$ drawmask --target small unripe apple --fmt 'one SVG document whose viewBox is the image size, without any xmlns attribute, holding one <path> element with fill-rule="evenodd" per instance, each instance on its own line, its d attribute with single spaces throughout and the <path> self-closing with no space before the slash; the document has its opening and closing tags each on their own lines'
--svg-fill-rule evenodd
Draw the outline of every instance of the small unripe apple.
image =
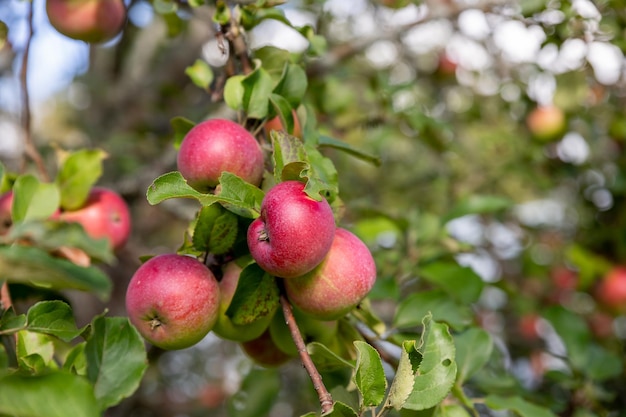
<svg viewBox="0 0 626 417">
<path fill-rule="evenodd" d="M 325 199 L 318 201 L 308 196 L 304 190 L 304 184 L 297 181 L 287 181 L 278 184 L 269 190 L 262 201 L 260 217 L 254 220 L 248 228 L 247 240 L 251 255 L 260 267 L 270 274 L 284 278 L 290 278 L 302 275 L 313 269 L 323 260 L 331 246 L 335 232 L 335 222 L 331 207 Z"/>
<path fill-rule="evenodd" d="M 357 236 L 342 228 L 337 228 L 332 245 L 325 259 L 313 270 L 302 276 L 285 280 L 285 287 L 288 298 L 298 309 L 312 317 L 322 320 L 331 320 L 340 318 L 355 307 L 370 291 L 376 281 L 376 265 L 369 249 Z"/>
<path fill-rule="evenodd" d="M 537 107 L 530 112 L 526 121 L 528 128 L 534 137 L 539 141 L 546 142 L 559 139 L 566 127 L 566 121 L 564 112 L 559 108 L 553 105 L 545 105 Z"/>
<path fill-rule="evenodd" d="M 275 116 L 274 118 L 270 119 L 265 123 L 264 128 L 266 135 L 270 136 L 269 135 L 272 130 L 281 131 L 285 131 L 286 130 L 279 116 Z M 287 132 L 298 138 L 302 138 L 302 131 L 300 122 L 297 114 L 295 110 L 292 111 L 294 122 L 293 132 Z"/>
<path fill-rule="evenodd" d="M 282 351 L 274 344 L 268 328 L 262 335 L 255 339 L 246 342 L 242 342 L 241 346 L 244 352 L 256 363 L 265 367 L 275 367 L 283 364 L 294 357 Z"/>
<path fill-rule="evenodd" d="M 62 212 L 60 216 L 61 220 L 69 222 L 76 222 L 82 225 L 88 235 L 95 239 L 106 238 L 109 240 L 113 249 L 119 249 L 126 243 L 131 231 L 131 217 L 129 209 L 124 199 L 114 191 L 106 188 L 98 187 L 92 188 L 86 201 L 80 209 Z"/>
<path fill-rule="evenodd" d="M 126 310 L 131 322 L 145 339 L 154 345 L 166 350 L 187 348 L 199 342 L 213 327 L 217 319 L 219 311 L 220 295 L 218 283 L 213 274 L 206 266 L 195 258 L 174 254 L 163 254 L 150 259 L 140 266 L 131 279 L 126 292 Z"/>
<path fill-rule="evenodd" d="M 50 23 L 60 33 L 70 38 L 92 43 L 98 43 L 110 40 L 121 31 L 126 20 L 126 9 L 123 0 L 46 0 L 46 10 Z"/>
<path fill-rule="evenodd" d="M 241 342 L 247 341 L 258 338 L 268 327 L 272 319 L 272 315 L 268 315 L 248 324 L 242 325 L 234 324 L 230 318 L 225 314 L 229 307 L 238 285 L 242 268 L 235 262 L 229 262 L 223 269 L 223 276 L 219 283 L 221 297 L 219 313 L 218 319 L 213 329 L 216 334 L 224 339 Z"/>
<path fill-rule="evenodd" d="M 264 167 L 264 157 L 261 147 L 253 135 L 240 125 L 232 121 L 224 119 L 211 119 L 202 122 L 193 127 L 185 136 L 180 146 L 177 161 L 178 170 L 191 186 L 201 191 L 205 191 L 218 185 L 221 174 L 225 171 L 229 172 L 256 186 L 260 185 L 263 177 Z"/>
<path fill-rule="evenodd" d="M 626 312 L 626 267 L 622 266 L 617 266 L 610 270 L 600 282 L 597 288 L 596 297 L 600 304 L 609 310 L 615 312 Z"/>
</svg>

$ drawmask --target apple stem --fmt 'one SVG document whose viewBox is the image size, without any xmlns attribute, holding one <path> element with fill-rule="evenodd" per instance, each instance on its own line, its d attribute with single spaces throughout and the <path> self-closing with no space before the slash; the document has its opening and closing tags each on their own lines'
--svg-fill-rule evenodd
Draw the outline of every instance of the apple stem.
<svg viewBox="0 0 626 417">
<path fill-rule="evenodd" d="M 290 331 L 293 340 L 297 348 L 303 365 L 309 375 L 320 401 L 323 416 L 333 410 L 333 403 L 332 396 L 323 383 L 321 375 L 315 366 L 307 350 L 306 346 L 295 319 L 290 302 L 287 299 L 284 294 L 281 294 L 280 299 L 281 304 L 286 323 Z"/>
</svg>

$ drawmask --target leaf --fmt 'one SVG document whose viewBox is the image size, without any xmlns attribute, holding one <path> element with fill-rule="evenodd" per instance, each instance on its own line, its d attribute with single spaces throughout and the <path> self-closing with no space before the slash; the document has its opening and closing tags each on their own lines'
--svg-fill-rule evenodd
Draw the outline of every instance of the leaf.
<svg viewBox="0 0 626 417">
<path fill-rule="evenodd" d="M 100 413 L 95 400 L 92 387 L 86 379 L 77 375 L 59 371 L 42 375 L 11 374 L 0 378 L 0 414 L 22 417 L 66 417 L 70 416 L 77 417 L 99 417 Z"/>
<path fill-rule="evenodd" d="M 212 82 L 214 78 L 213 72 L 208 64 L 204 61 L 198 58 L 193 65 L 186 68 L 184 73 L 189 76 L 193 83 L 197 86 L 203 89 L 207 90 Z"/>
<path fill-rule="evenodd" d="M 514 203 L 510 199 L 498 196 L 480 195 L 473 194 L 457 203 L 443 218 L 444 223 L 450 220 L 470 214 L 488 214 L 500 212 L 508 209 L 512 207 Z"/>
<path fill-rule="evenodd" d="M 327 417 L 359 417 L 356 411 L 347 405 L 338 401 L 333 402 L 333 407 L 330 412 L 322 414 L 322 416 Z"/>
<path fill-rule="evenodd" d="M 225 314 L 232 319 L 233 324 L 240 325 L 244 325 L 253 322 L 259 318 L 273 314 L 279 306 L 279 292 L 274 277 L 268 274 L 259 267 L 255 262 L 245 267 L 241 272 L 237 288 L 230 305 Z"/>
<path fill-rule="evenodd" d="M 85 346 L 85 352 L 87 363 L 87 377 L 94 385 L 94 390 L 100 411 L 119 403 L 122 399 L 130 396 L 137 388 L 148 366 L 144 342 L 136 329 L 130 323 L 127 318 L 119 317 L 106 317 L 98 316 L 92 323 L 92 332 Z"/>
<path fill-rule="evenodd" d="M 46 371 L 48 367 L 56 368 L 56 364 L 53 360 L 54 354 L 54 345 L 52 340 L 48 335 L 22 330 L 17 333 L 16 354 L 19 368 L 38 373 Z"/>
<path fill-rule="evenodd" d="M 365 407 L 378 406 L 382 401 L 386 392 L 387 384 L 380 355 L 372 346 L 365 342 L 356 340 L 354 344 L 357 350 L 357 356 L 356 369 L 354 377 L 354 381 L 362 397 L 362 402 Z"/>
<path fill-rule="evenodd" d="M 439 404 L 448 394 L 455 380 L 457 369 L 455 358 L 455 348 L 453 340 L 446 325 L 441 323 L 434 322 L 429 314 L 423 320 L 424 330 L 419 351 L 422 355 L 422 359 L 419 365 L 414 382 L 413 390 L 402 407 L 413 410 L 423 410 Z"/>
<path fill-rule="evenodd" d="M 192 121 L 184 117 L 179 116 L 171 119 L 170 124 L 174 132 L 174 145 L 175 149 L 179 149 L 181 143 L 186 135 L 196 124 Z"/>
<path fill-rule="evenodd" d="M 235 75 L 228 78 L 225 84 L 224 91 L 224 99 L 227 105 L 232 109 L 238 111 L 244 109 L 243 100 L 245 89 L 243 83 L 245 76 L 241 75 Z"/>
<path fill-rule="evenodd" d="M 327 346 L 318 342 L 312 342 L 307 344 L 307 350 L 318 370 L 330 371 L 348 368 L 354 368 L 355 364 L 339 356 L 328 348 Z"/>
<path fill-rule="evenodd" d="M 480 277 L 469 267 L 460 266 L 455 262 L 448 262 L 440 261 L 427 264 L 419 269 L 419 274 L 430 282 L 437 285 L 461 302 L 467 304 L 472 303 L 477 301 L 484 287 L 484 283 Z"/>
<path fill-rule="evenodd" d="M 106 152 L 98 149 L 84 149 L 71 153 L 64 161 L 56 177 L 56 183 L 60 191 L 60 207 L 66 210 L 75 210 L 81 208 L 87 199 L 90 191 L 92 187 L 102 175 L 103 169 L 103 161 L 107 156 Z"/>
<path fill-rule="evenodd" d="M 244 417 L 261 417 L 269 415 L 270 410 L 278 397 L 281 384 L 279 374 L 275 369 L 252 369 L 249 374 L 245 377 L 238 391 L 229 400 L 227 404 L 229 416 Z"/>
<path fill-rule="evenodd" d="M 165 200 L 173 198 L 189 198 L 196 199 L 204 205 L 209 205 L 219 200 L 214 195 L 201 193 L 189 186 L 179 171 L 174 171 L 162 175 L 155 179 L 148 189 L 146 194 L 148 202 L 153 206 Z"/>
<path fill-rule="evenodd" d="M 63 365 L 63 369 L 83 376 L 87 376 L 87 365 L 85 351 L 86 342 L 82 342 L 75 345 L 66 356 L 65 361 Z"/>
<path fill-rule="evenodd" d="M 209 251 L 209 243 L 211 239 L 211 235 L 216 219 L 223 214 L 224 210 L 219 204 L 211 204 L 213 205 L 203 207 L 198 211 L 192 238 L 193 245 L 195 249 L 202 252 Z"/>
<path fill-rule="evenodd" d="M 6 334 L 11 334 L 15 333 L 20 330 L 25 329 L 27 321 L 25 314 L 17 315 L 13 307 L 11 307 L 3 311 L 0 310 L 3 313 L 0 317 L 0 336 Z"/>
<path fill-rule="evenodd" d="M 299 65 L 291 63 L 285 63 L 280 81 L 273 90 L 274 95 L 282 96 L 289 104 L 291 108 L 297 108 L 300 104 L 306 92 L 307 86 L 307 77 L 303 68 Z"/>
<path fill-rule="evenodd" d="M 27 328 L 29 331 L 47 334 L 55 336 L 67 342 L 79 336 L 84 329 L 78 329 L 71 308 L 67 303 L 57 300 L 51 301 L 42 301 L 37 303 L 30 308 L 27 313 Z"/>
<path fill-rule="evenodd" d="M 269 98 L 272 92 L 273 86 L 273 80 L 269 73 L 262 67 L 259 67 L 244 78 L 241 83 L 244 89 L 243 96 L 243 109 L 247 114 L 251 118 L 261 119 L 267 116 L 269 105 Z"/>
<path fill-rule="evenodd" d="M 554 306 L 545 310 L 542 315 L 546 319 L 551 323 L 555 330 L 561 338 L 566 347 L 569 360 L 576 369 L 583 370 L 587 367 L 588 357 L 588 348 L 592 340 L 592 335 L 584 319 L 578 315 L 563 307 L 559 306 Z"/>
<path fill-rule="evenodd" d="M 379 156 L 375 156 L 360 149 L 356 148 L 350 144 L 343 141 L 338 140 L 328 136 L 322 135 L 319 138 L 318 146 L 323 147 L 327 147 L 339 150 L 364 161 L 372 164 L 376 166 L 380 166 L 382 162 Z"/>
<path fill-rule="evenodd" d="M 270 135 L 272 144 L 273 152 L 274 176 L 277 183 L 291 179 L 299 180 L 301 171 L 307 160 L 306 150 L 303 142 L 298 138 L 291 136 L 279 131 L 272 131 Z M 293 168 L 286 169 L 287 165 L 299 163 L 300 167 L 293 172 Z"/>
<path fill-rule="evenodd" d="M 72 222 L 52 221 L 35 221 L 31 222 L 23 223 L 18 224 L 11 228 L 8 237 L 11 241 L 16 241 L 25 240 L 46 251 L 53 252 L 63 247 L 70 247 L 79 249 L 85 252 L 89 257 L 97 259 L 107 263 L 113 263 L 115 260 L 115 256 L 107 239 L 94 239 L 88 235 L 80 224 Z"/>
<path fill-rule="evenodd" d="M 209 243 L 209 252 L 216 255 L 226 254 L 233 246 L 237 238 L 238 224 L 237 216 L 233 213 L 229 211 L 225 211 L 222 215 L 217 218 L 211 231 Z"/>
<path fill-rule="evenodd" d="M 274 110 L 269 113 L 269 117 L 271 117 L 275 114 L 281 119 L 281 124 L 286 132 L 293 134 L 295 124 L 293 110 L 291 106 L 284 97 L 280 96 L 276 94 L 272 93 L 270 96 L 270 102 L 272 106 L 272 110 Z"/>
<path fill-rule="evenodd" d="M 401 354 L 397 370 L 391 385 L 385 405 L 386 408 L 394 408 L 397 410 L 401 409 L 406 400 L 412 391 L 415 381 L 415 375 L 417 371 L 417 366 L 413 366 L 417 359 L 409 357 L 411 353 L 416 354 L 413 348 L 415 343 L 414 341 L 404 341 L 402 347 Z M 421 360 L 421 354 L 419 359 Z"/>
<path fill-rule="evenodd" d="M 458 368 L 457 381 L 457 385 L 461 385 L 486 364 L 490 358 L 493 348 L 493 341 L 489 333 L 480 328 L 475 327 L 469 329 L 462 333 L 455 336 L 456 356 L 456 360 Z"/>
<path fill-rule="evenodd" d="M 473 319 L 473 315 L 471 310 L 468 306 L 457 303 L 441 290 L 432 290 L 412 294 L 399 303 L 394 317 L 393 326 L 400 329 L 411 328 L 421 324 L 421 317 L 424 317 L 427 313 L 432 312 L 433 320 L 445 322 L 455 329 L 459 330 L 464 328 L 471 324 Z"/>
<path fill-rule="evenodd" d="M 30 285 L 37 285 L 49 288 L 62 289 L 69 288 L 93 292 L 103 300 L 107 299 L 110 293 L 112 285 L 107 275 L 96 267 L 84 267 L 78 266 L 67 260 L 53 257 L 39 248 L 16 245 L 5 247 L 0 247 L 0 280 L 6 280 L 10 282 L 18 282 Z"/>
<path fill-rule="evenodd" d="M 29 174 L 18 177 L 13 186 L 14 198 L 12 208 L 12 219 L 15 223 L 32 220 L 43 220 L 48 218 L 58 209 L 60 200 L 59 190 L 55 184 L 47 183 L 40 183 L 38 179 L 32 175 Z"/>
<path fill-rule="evenodd" d="M 507 397 L 496 395 L 488 395 L 484 402 L 486 406 L 494 410 L 511 410 L 521 417 L 557 417 L 554 413 L 548 409 L 531 403 L 520 397 L 516 396 Z"/>
</svg>

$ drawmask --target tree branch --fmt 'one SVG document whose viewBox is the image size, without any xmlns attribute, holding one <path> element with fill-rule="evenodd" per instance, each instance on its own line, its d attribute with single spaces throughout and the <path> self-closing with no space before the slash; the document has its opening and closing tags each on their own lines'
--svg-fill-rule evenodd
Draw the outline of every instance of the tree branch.
<svg viewBox="0 0 626 417">
<path fill-rule="evenodd" d="M 281 304 L 286 323 L 289 328 L 291 334 L 294 342 L 297 348 L 303 365 L 310 377 L 314 387 L 318 395 L 321 404 L 322 414 L 326 414 L 332 410 L 333 406 L 332 396 L 326 388 L 319 373 L 307 351 L 306 346 L 295 320 L 290 302 L 287 299 L 284 294 L 281 294 L 280 299 Z"/>
</svg>

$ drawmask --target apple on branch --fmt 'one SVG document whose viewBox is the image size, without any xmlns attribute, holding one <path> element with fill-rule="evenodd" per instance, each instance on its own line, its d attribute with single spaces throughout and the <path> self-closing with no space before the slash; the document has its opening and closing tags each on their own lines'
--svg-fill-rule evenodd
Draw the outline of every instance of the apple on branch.
<svg viewBox="0 0 626 417">
<path fill-rule="evenodd" d="M 305 185 L 297 181 L 286 181 L 276 185 L 268 191 L 261 204 L 261 215 L 250 224 L 247 234 L 247 242 L 252 256 L 259 266 L 271 275 L 286 278 L 291 278 L 302 275 L 313 269 L 324 259 L 332 244 L 336 228 L 332 210 L 325 198 L 318 201 L 308 196 L 304 190 Z"/>
<path fill-rule="evenodd" d="M 51 24 L 59 33 L 76 40 L 80 40 L 91 43 L 98 43 L 108 41 L 117 35 L 122 29 L 126 20 L 126 9 L 123 0 L 46 0 L 46 11 Z"/>
<path fill-rule="evenodd" d="M 212 329 L 218 318 L 220 299 L 220 292 L 218 283 L 212 272 L 203 263 L 192 257 L 174 254 L 163 254 L 152 258 L 140 266 L 131 279 L 126 292 L 126 310 L 131 322 L 145 339 L 154 345 L 166 350 L 187 348 L 199 342 Z"/>
</svg>

